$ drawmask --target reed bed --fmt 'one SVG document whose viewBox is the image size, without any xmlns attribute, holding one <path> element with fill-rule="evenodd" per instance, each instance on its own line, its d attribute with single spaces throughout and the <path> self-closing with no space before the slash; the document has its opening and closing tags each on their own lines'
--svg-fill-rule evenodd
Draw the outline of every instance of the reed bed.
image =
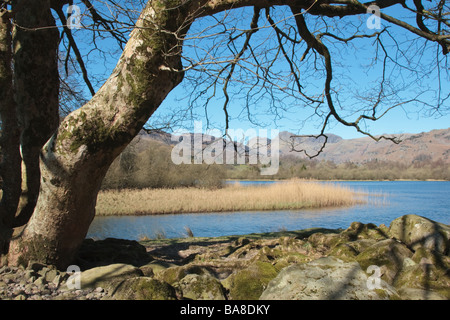
<svg viewBox="0 0 450 320">
<path fill-rule="evenodd" d="M 244 186 L 237 184 L 232 184 L 223 188 L 217 189 L 184 188 L 168 189 L 143 189 L 107 190 L 99 193 L 96 207 L 97 215 L 141 215 L 210 212 L 272 210 L 285 210 L 309 208 L 337 207 L 354 205 L 363 201 L 360 194 L 346 187 L 309 181 L 297 180 L 289 180 L 289 181 L 266 185 Z"/>
</svg>

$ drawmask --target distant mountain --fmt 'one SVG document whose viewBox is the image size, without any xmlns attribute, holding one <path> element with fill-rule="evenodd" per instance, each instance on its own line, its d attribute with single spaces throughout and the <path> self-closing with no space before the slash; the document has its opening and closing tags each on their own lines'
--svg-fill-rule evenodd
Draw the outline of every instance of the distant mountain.
<svg viewBox="0 0 450 320">
<path fill-rule="evenodd" d="M 373 160 L 392 161 L 398 161 L 408 163 L 412 163 L 413 161 L 428 160 L 436 161 L 441 160 L 450 164 L 450 128 L 447 129 L 434 130 L 417 134 L 410 134 L 394 135 L 402 141 L 398 145 L 391 141 L 382 139 L 378 142 L 368 137 L 353 139 L 343 139 L 334 135 L 329 135 L 327 143 L 323 151 L 317 158 L 319 160 L 329 160 L 336 163 L 340 163 L 348 161 L 356 163 L 361 163 Z M 305 158 L 304 153 L 293 152 L 291 146 L 294 144 L 296 150 L 303 148 L 310 154 L 314 154 L 321 147 L 323 140 L 308 138 L 300 141 L 296 138 L 291 139 L 290 143 L 286 142 L 284 138 L 279 139 L 284 142 L 280 148 L 281 154 L 286 155 L 287 154 Z M 283 133 L 286 138 L 289 134 Z"/>
<path fill-rule="evenodd" d="M 397 161 L 407 163 L 411 163 L 417 161 L 429 160 L 434 161 L 440 160 L 450 164 L 450 128 L 446 129 L 434 130 L 417 134 L 408 134 L 394 135 L 402 141 L 396 144 L 388 140 L 381 140 L 377 142 L 369 137 L 353 139 L 345 139 L 333 134 L 327 134 L 327 143 L 321 154 L 316 158 L 319 160 L 328 160 L 338 163 L 346 162 L 361 163 L 377 159 L 383 161 Z M 297 152 L 304 149 L 309 155 L 314 155 L 322 146 L 324 139 L 323 137 L 317 139 L 313 137 L 297 137 L 293 134 L 286 131 L 279 132 L 280 152 L 280 156 L 286 156 L 288 155 L 301 158 L 307 158 L 304 152 Z M 169 145 L 175 145 L 178 141 L 172 141 L 170 134 L 161 131 L 149 133 L 142 131 L 138 137 L 140 141 L 138 144 L 142 144 L 139 150 L 143 146 L 142 142 L 149 141 L 157 141 Z M 205 135 L 205 140 L 210 141 L 216 141 L 222 138 L 215 138 Z M 250 147 L 255 140 L 251 139 L 249 143 Z M 248 150 L 249 146 L 245 146 L 245 150 Z"/>
</svg>

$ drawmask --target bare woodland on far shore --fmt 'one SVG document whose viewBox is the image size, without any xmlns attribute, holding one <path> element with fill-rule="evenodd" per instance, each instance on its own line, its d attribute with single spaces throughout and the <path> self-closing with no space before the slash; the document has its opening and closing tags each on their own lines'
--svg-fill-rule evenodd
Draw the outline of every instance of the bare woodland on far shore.
<svg viewBox="0 0 450 320">
<path fill-rule="evenodd" d="M 174 165 L 171 160 L 171 147 L 158 142 L 151 142 L 151 148 L 140 151 L 132 146 L 126 149 L 113 163 L 104 179 L 102 189 L 130 189 L 187 187 L 218 188 L 222 186 L 224 180 L 229 179 L 235 180 L 244 179 L 257 180 L 262 178 L 266 179 L 281 180 L 294 178 L 320 180 L 450 180 L 450 166 L 442 160 L 434 160 L 425 155 L 417 155 L 412 162 L 406 162 L 373 160 L 361 163 L 346 162 L 342 163 L 335 163 L 331 161 L 323 161 L 315 159 L 302 159 L 292 156 L 281 156 L 278 173 L 271 176 L 261 176 L 260 171 L 261 165 L 226 165 L 188 164 Z"/>
</svg>

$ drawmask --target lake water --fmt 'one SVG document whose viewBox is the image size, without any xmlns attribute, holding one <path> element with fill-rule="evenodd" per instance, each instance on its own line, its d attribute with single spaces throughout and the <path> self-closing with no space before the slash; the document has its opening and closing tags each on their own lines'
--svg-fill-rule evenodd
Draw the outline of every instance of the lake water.
<svg viewBox="0 0 450 320">
<path fill-rule="evenodd" d="M 190 227 L 195 237 L 208 237 L 228 235 L 237 235 L 285 230 L 297 230 L 315 227 L 334 228 L 347 228 L 354 221 L 389 225 L 391 221 L 405 214 L 417 214 L 442 223 L 450 224 L 450 181 L 373 181 L 367 182 L 352 181 L 335 183 L 372 194 L 370 203 L 347 208 L 303 210 L 215 213 L 199 214 L 195 213 L 166 215 L 96 217 L 91 225 L 87 238 L 103 239 L 107 237 L 137 240 L 143 236 L 155 238 L 159 235 L 168 238 L 174 238 L 186 236 L 185 227 Z M 241 184 L 256 183 L 240 181 Z M 261 183 L 277 183 L 269 181 Z"/>
</svg>

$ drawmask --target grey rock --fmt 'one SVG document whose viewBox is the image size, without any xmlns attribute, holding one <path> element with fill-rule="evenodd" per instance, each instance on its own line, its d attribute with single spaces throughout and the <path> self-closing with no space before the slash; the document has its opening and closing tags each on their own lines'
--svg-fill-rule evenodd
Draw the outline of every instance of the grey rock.
<svg viewBox="0 0 450 320">
<path fill-rule="evenodd" d="M 399 288 L 399 293 L 403 300 L 446 300 L 448 299 L 444 296 L 443 296 L 438 293 L 432 291 L 416 288 L 401 288 L 400 290 Z"/>
<path fill-rule="evenodd" d="M 55 269 L 51 269 L 47 271 L 45 275 L 45 280 L 50 283 L 50 282 L 54 282 L 53 281 L 58 275 L 59 274 L 57 270 Z"/>
<path fill-rule="evenodd" d="M 141 270 L 131 265 L 118 263 L 105 266 L 99 267 L 94 268 L 83 271 L 80 275 L 81 289 L 90 288 L 95 288 L 100 286 L 102 287 L 110 285 L 119 280 L 135 276 L 142 276 L 143 274 Z"/>
<path fill-rule="evenodd" d="M 27 269 L 24 274 L 24 280 L 25 278 L 28 282 L 32 282 L 36 280 L 36 276 L 37 274 L 34 270 L 30 269 Z"/>
<path fill-rule="evenodd" d="M 450 249 L 450 226 L 440 223 L 431 220 L 417 215 L 405 215 L 392 221 L 390 225 L 389 232 L 391 236 L 401 241 L 415 250 L 421 246 L 431 249 L 443 254 L 448 254 Z"/>
<path fill-rule="evenodd" d="M 380 279 L 379 287 L 375 289 L 369 289 L 368 282 L 371 281 L 368 276 L 361 268 L 357 262 L 345 262 L 334 257 L 325 257 L 303 264 L 296 264 L 285 268 L 280 272 L 276 278 L 269 282 L 268 286 L 261 296 L 260 300 L 374 300 L 387 299 L 398 296 L 395 289 Z"/>
<path fill-rule="evenodd" d="M 176 293 L 175 289 L 166 282 L 155 279 L 149 277 L 145 277 L 141 276 L 141 277 L 128 278 L 120 283 L 120 285 L 115 289 L 113 294 L 113 298 L 117 300 L 176 300 Z"/>
<path fill-rule="evenodd" d="M 219 280 L 209 275 L 188 274 L 175 285 L 182 293 L 184 298 L 196 300 L 226 300 L 225 296 L 224 289 L 222 285 Z"/>
<path fill-rule="evenodd" d="M 52 284 L 53 284 L 57 287 L 61 284 L 62 280 L 61 274 L 60 276 L 59 274 L 55 276 L 52 280 Z"/>
<path fill-rule="evenodd" d="M 392 284 L 396 276 L 401 269 L 405 258 L 412 258 L 413 253 L 407 246 L 393 239 L 387 239 L 385 240 L 379 241 L 362 252 L 356 257 L 356 261 L 360 264 L 362 269 L 365 270 L 372 265 L 378 266 L 382 269 L 383 279 L 390 284 Z"/>
<path fill-rule="evenodd" d="M 47 283 L 43 277 L 41 277 L 37 278 L 33 283 L 39 288 L 42 288 L 43 289 L 46 283 Z"/>
</svg>

